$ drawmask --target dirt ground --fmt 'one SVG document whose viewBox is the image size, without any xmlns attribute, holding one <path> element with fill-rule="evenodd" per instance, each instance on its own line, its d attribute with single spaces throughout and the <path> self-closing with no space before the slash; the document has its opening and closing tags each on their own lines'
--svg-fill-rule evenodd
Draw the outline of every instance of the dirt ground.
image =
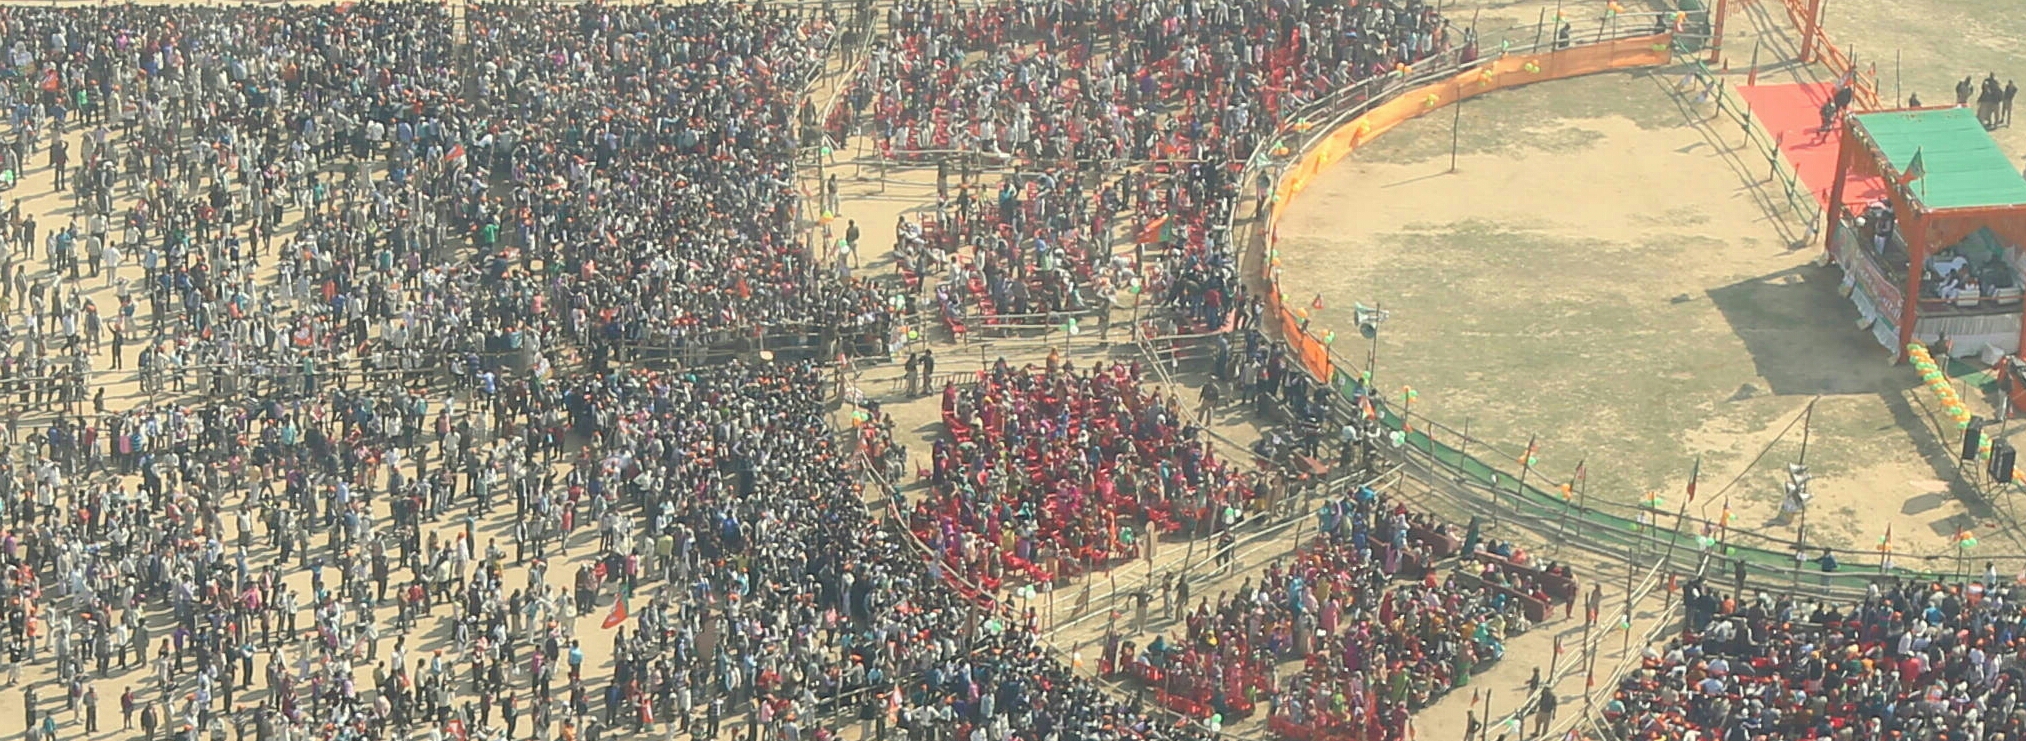
<svg viewBox="0 0 2026 741">
<path fill-rule="evenodd" d="M 1918 379 L 1886 364 L 1883 350 L 1855 327 L 1856 313 L 1837 292 L 1836 273 L 1813 265 L 1815 249 L 1797 249 L 1766 218 L 1754 187 L 1740 178 L 1731 130 L 1687 124 L 1708 114 L 1672 94 L 1673 75 L 1662 71 L 1617 73 L 1499 92 L 1464 104 L 1456 173 L 1449 173 L 1450 115 L 1431 116 L 1400 127 L 1323 175 L 1285 210 L 1280 248 L 1289 296 L 1324 295 L 1326 305 L 1381 304 L 1392 313 L 1379 344 L 1377 382 L 1388 390 L 1411 384 L 1420 394 L 1414 409 L 1504 450 L 1509 461 L 1537 434 L 1541 472 L 1562 479 L 1587 460 L 1592 496 L 1633 503 L 1652 491 L 1678 503 L 1698 455 L 1703 458 L 1697 509 L 1714 517 L 1727 498 L 1742 528 L 1764 529 L 1777 512 L 1785 463 L 1799 458 L 1799 428 L 1779 436 L 1816 396 L 1806 459 L 1816 479 L 1808 542 L 1870 546 L 1891 523 L 1901 553 L 1940 551 L 1965 511 L 1923 456 L 1941 449 L 1917 425 L 1905 393 Z"/>
<path fill-rule="evenodd" d="M 1649 488 L 1678 495 L 1694 453 L 1704 452 L 1704 492 L 1721 488 L 1818 392 L 1809 456 L 1824 497 L 1810 536 L 1869 543 L 1885 520 L 1860 512 L 1891 507 L 1898 539 L 1938 545 L 1962 511 L 1937 473 L 1917 457 L 1935 445 L 1903 430 L 1914 411 L 1899 399 L 1916 379 L 1885 367 L 1881 352 L 1856 330 L 1829 272 L 1805 266 L 1814 253 L 1790 251 L 1718 145 L 1683 121 L 1660 76 L 1623 74 L 1514 90 L 1465 104 L 1458 174 L 1448 175 L 1448 115 L 1403 126 L 1324 177 L 1295 206 L 1282 230 L 1292 296 L 1322 291 L 1333 308 L 1378 300 L 1394 313 L 1380 349 L 1378 378 L 1388 386 L 1410 383 L 1423 392 L 1416 407 L 1517 452 L 1529 434 L 1541 434 L 1541 470 L 1567 471 L 1587 455 L 1595 494 L 1630 502 Z M 874 246 L 899 214 L 919 212 L 934 202 L 929 172 L 895 173 L 886 184 L 856 178 L 874 171 L 839 163 L 842 202 L 836 229 L 856 219 Z M 1507 658 L 1475 685 L 1494 691 L 1499 713 L 1511 706 L 1532 667 L 1552 664 L 1555 634 L 1576 645 L 1577 621 L 1553 623 L 1509 643 Z M 918 464 L 937 429 L 933 400 L 903 400 L 896 365 L 868 364 L 853 375 L 866 395 L 893 405 Z M 973 369 L 999 355 L 1034 361 L 1065 339 L 1054 333 L 1044 338 L 935 345 L 944 371 Z M 1742 523 L 1756 525 L 1772 513 L 1776 467 L 1799 442 L 1785 439 L 1730 492 Z M 49 227 L 62 223 L 68 202 L 52 193 L 45 167 L 12 192 Z M 1460 737 L 1467 698 L 1460 692 L 1420 715 L 1416 726 L 1430 738 Z M 1552 3 L 1481 3 L 1480 28 L 1509 28 L 1534 22 Z M 1292 537 L 1260 544 L 1218 588 L 1232 586 L 1292 545 Z M 605 665 L 610 633 L 594 627 L 609 603 L 578 623 L 594 663 Z M 1077 359 L 1129 356 L 1086 335 L 1067 340 Z M 18 732 L 20 692 L 0 692 L 0 737 Z M 110 703 L 138 671 L 100 684 L 107 738 L 116 737 Z M 1252 440 L 1251 420 L 1231 416 L 1216 427 L 1243 443 Z M 1068 647 L 1090 640 L 1102 620 L 1090 620 L 1058 637 Z M 1157 556 L 1156 573 L 1174 568 L 1187 554 L 1170 542 Z M 1664 616 L 1655 599 L 1639 609 L 1635 633 Z M 115 408 L 141 402 L 129 382 L 108 393 Z M 499 515 L 481 522 L 481 538 L 506 530 L 511 523 Z M 1579 674 L 1556 685 L 1569 698 L 1583 691 Z M 572 565 L 557 558 L 550 581 L 567 581 Z M 1939 91 L 1951 82 L 1939 66 L 1925 85 Z M 1122 587 L 1145 579 L 1139 568 L 1117 574 Z M 865 269 L 878 273 L 887 259 L 871 254 Z M 1916 4 L 1890 0 L 1867 15 Z M 1453 18 L 1476 9 L 1468 3 L 1450 9 Z M 448 640 L 438 631 L 424 645 Z"/>
</svg>

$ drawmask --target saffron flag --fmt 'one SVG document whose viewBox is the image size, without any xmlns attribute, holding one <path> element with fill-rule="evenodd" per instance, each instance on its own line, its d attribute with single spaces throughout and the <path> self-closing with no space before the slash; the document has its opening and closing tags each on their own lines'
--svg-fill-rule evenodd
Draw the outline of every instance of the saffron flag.
<svg viewBox="0 0 2026 741">
<path fill-rule="evenodd" d="M 1691 475 L 1691 479 L 1686 488 L 1687 503 L 1693 503 L 1697 493 L 1697 487 L 1699 479 L 1700 463 L 1700 456 L 1698 456 L 1692 469 Z"/>
<path fill-rule="evenodd" d="M 1925 174 L 1924 153 L 1922 149 L 1918 148 L 1899 180 L 1899 185 L 1905 186 L 1916 180 L 1923 178 Z"/>
<path fill-rule="evenodd" d="M 605 629 L 612 629 L 624 623 L 628 617 L 627 595 L 622 591 L 611 611 L 602 622 L 601 627 Z"/>
<path fill-rule="evenodd" d="M 452 162 L 462 158 L 465 154 L 465 149 L 460 143 L 452 147 L 446 154 L 444 158 L 444 162 Z"/>
</svg>

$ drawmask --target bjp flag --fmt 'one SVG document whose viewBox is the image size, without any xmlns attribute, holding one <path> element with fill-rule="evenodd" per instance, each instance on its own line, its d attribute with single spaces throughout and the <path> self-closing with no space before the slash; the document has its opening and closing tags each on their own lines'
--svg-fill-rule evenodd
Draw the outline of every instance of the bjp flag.
<svg viewBox="0 0 2026 741">
<path fill-rule="evenodd" d="M 601 623 L 601 628 L 610 629 L 620 626 L 628 619 L 628 613 L 627 596 L 622 590 L 612 610 Z"/>
<path fill-rule="evenodd" d="M 1170 231 L 1168 227 L 1172 217 L 1164 215 L 1149 222 L 1142 226 L 1135 240 L 1136 244 L 1152 244 L 1164 241 L 1169 237 Z"/>
</svg>

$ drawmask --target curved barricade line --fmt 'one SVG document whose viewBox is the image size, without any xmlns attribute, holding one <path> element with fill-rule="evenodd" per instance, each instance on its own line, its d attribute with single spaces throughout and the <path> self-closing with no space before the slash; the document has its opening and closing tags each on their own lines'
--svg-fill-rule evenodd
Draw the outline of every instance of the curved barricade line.
<svg viewBox="0 0 2026 741">
<path fill-rule="evenodd" d="M 1277 330 L 1289 351 L 1315 379 L 1348 396 L 1359 381 L 1357 369 L 1343 365 L 1329 347 L 1330 332 L 1309 325 L 1300 308 L 1284 296 L 1277 277 L 1277 227 L 1283 210 L 1322 171 L 1399 124 L 1483 93 L 1527 84 L 1619 70 L 1663 65 L 1672 61 L 1671 33 L 1618 39 L 1529 54 L 1511 54 L 1459 65 L 1450 73 L 1378 92 L 1376 102 L 1347 104 L 1345 113 L 1358 113 L 1297 147 L 1290 162 L 1263 162 L 1256 156 L 1244 178 L 1248 181 L 1263 163 L 1278 171 L 1270 192 L 1272 204 L 1242 258 L 1258 261 L 1257 273 L 1247 276 L 1266 286 L 1267 324 Z M 1469 454 L 1433 440 L 1433 430 L 1419 429 L 1409 410 L 1374 398 L 1374 411 L 1387 430 L 1404 433 L 1404 445 L 1480 488 L 1518 477 Z M 1627 548 L 1675 532 L 1659 522 L 1666 513 L 1646 513 L 1652 518 L 1642 523 L 1628 507 L 1624 515 L 1590 506 L 1571 519 L 1593 539 Z M 1722 548 L 1726 559 L 1743 561 L 1754 572 L 1794 578 L 1791 553 L 1731 542 Z M 1810 575 L 1826 589 L 1861 589 L 1880 576 L 1922 576 L 1920 569 L 1882 568 L 1873 563 L 1849 563 L 1853 568 L 1834 574 Z M 1507 505 L 1551 519 L 1572 505 L 1548 491 L 1530 484 L 1517 491 L 1506 483 L 1497 484 Z M 1707 524 L 1696 517 L 1682 526 L 1683 556 L 1692 558 L 1699 552 L 1692 528 Z M 1274 142 L 1268 145 L 1285 151 L 1286 143 Z"/>
<path fill-rule="evenodd" d="M 1453 74 L 1419 86 L 1400 90 L 1306 145 L 1297 158 L 1283 169 L 1271 192 L 1275 203 L 1266 220 L 1268 235 L 1275 235 L 1282 210 L 1323 170 L 1336 164 L 1365 144 L 1405 122 L 1477 95 L 1522 85 L 1631 68 L 1658 66 L 1670 61 L 1671 35 L 1662 34 L 1614 40 L 1539 53 L 1505 55 L 1468 64 Z M 1262 260 L 1263 278 L 1269 287 L 1266 300 L 1291 351 L 1316 379 L 1326 382 L 1334 377 L 1327 343 L 1307 330 L 1306 321 L 1284 303 L 1272 260 Z M 1269 254 L 1277 237 L 1268 236 Z"/>
</svg>

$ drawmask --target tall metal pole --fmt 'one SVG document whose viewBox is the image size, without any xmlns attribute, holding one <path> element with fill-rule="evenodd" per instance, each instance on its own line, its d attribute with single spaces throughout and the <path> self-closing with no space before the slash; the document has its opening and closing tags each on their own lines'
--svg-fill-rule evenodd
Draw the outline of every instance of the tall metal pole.
<svg viewBox="0 0 2026 741">
<path fill-rule="evenodd" d="M 1569 514 L 1572 503 L 1568 497 L 1563 500 L 1564 505 L 1558 522 L 1557 537 L 1558 543 L 1565 533 Z M 1573 474 L 1569 487 L 1573 490 L 1579 486 L 1583 477 L 1582 475 L 1586 461 L 1586 457 L 1581 459 Z"/>
<path fill-rule="evenodd" d="M 1379 335 L 1379 327 L 1388 315 L 1383 308 L 1383 302 L 1375 302 L 1373 313 L 1372 330 L 1369 338 L 1367 364 L 1365 371 L 1364 385 L 1372 389 L 1376 388 L 1375 378 L 1377 347 Z"/>
<path fill-rule="evenodd" d="M 1530 436 L 1527 448 L 1523 452 L 1520 461 L 1522 468 L 1515 491 L 1515 511 L 1517 514 L 1519 498 L 1524 496 L 1526 482 L 1530 474 L 1532 462 L 1538 435 Z M 1498 490 L 1494 486 L 1494 509 L 1498 507 Z"/>
<path fill-rule="evenodd" d="M 1585 690 L 1583 694 L 1585 707 L 1585 717 L 1594 717 L 1594 697 L 1596 645 L 1592 638 L 1595 621 L 1586 619 L 1583 631 L 1584 654 L 1583 658 L 1585 674 Z"/>
<path fill-rule="evenodd" d="M 1625 603 L 1619 628 L 1623 633 L 1621 649 L 1621 656 L 1629 651 L 1630 622 L 1633 615 L 1634 604 L 1633 595 L 1637 568 L 1628 550 L 1625 598 Z"/>
<path fill-rule="evenodd" d="M 1460 84 L 1453 84 L 1453 93 L 1455 99 L 1452 105 L 1454 109 L 1452 123 L 1452 135 L 1450 163 L 1448 173 L 1452 174 L 1457 171 L 1458 152 L 1460 137 L 1460 118 L 1463 105 L 1463 99 L 1460 88 Z"/>
<path fill-rule="evenodd" d="M 1806 457 L 1811 436 L 1812 412 L 1820 396 L 1812 400 L 1805 409 L 1802 423 L 1803 427 L 1803 434 L 1797 464 L 1806 466 Z"/>
<path fill-rule="evenodd" d="M 1485 727 L 1483 735 L 1488 737 L 1494 729 L 1492 724 L 1496 722 L 1494 711 L 1492 709 L 1492 702 L 1495 692 L 1493 689 L 1487 689 L 1485 697 L 1485 716 L 1484 721 Z"/>
<path fill-rule="evenodd" d="M 1559 49 L 1561 45 L 1561 38 L 1560 34 L 1564 21 L 1562 13 L 1562 0 L 1557 0 L 1553 14 L 1553 18 L 1557 25 L 1557 31 L 1549 38 L 1551 39 L 1550 46 L 1555 49 Z"/>
</svg>

